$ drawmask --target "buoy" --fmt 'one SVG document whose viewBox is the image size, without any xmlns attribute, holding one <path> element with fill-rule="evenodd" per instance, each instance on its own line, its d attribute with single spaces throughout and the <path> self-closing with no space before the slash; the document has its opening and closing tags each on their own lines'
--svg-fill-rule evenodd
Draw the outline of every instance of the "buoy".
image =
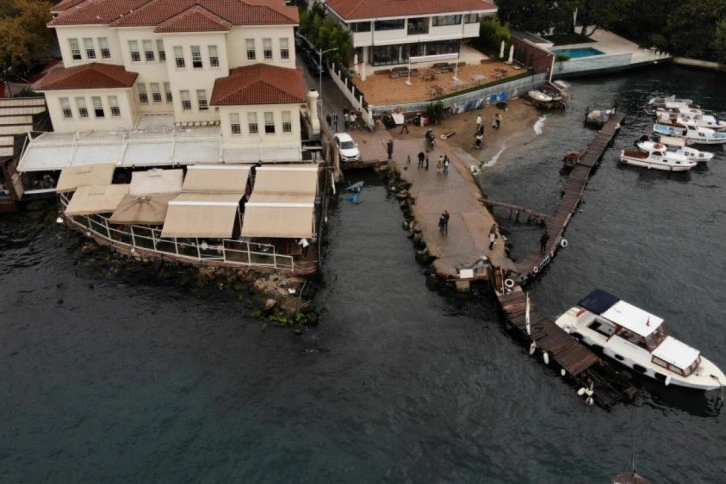
<svg viewBox="0 0 726 484">
<path fill-rule="evenodd" d="M 505 287 L 511 289 L 514 287 L 515 283 L 512 279 L 506 279 L 504 282 Z"/>
<path fill-rule="evenodd" d="M 60 215 L 56 220 L 56 223 L 61 224 L 63 223 L 63 219 Z"/>
<path fill-rule="evenodd" d="M 565 248 L 569 246 L 567 239 L 563 238 L 562 238 L 560 242 L 560 246 L 563 248 Z"/>
<path fill-rule="evenodd" d="M 530 356 L 533 355 L 536 349 L 536 342 L 535 344 L 534 340 L 530 346 L 529 350 L 529 354 Z"/>
<path fill-rule="evenodd" d="M 566 375 L 566 371 L 563 367 L 563 369 L 561 369 L 560 373 L 562 377 L 565 377 Z"/>
<path fill-rule="evenodd" d="M 547 352 L 543 352 L 543 360 L 546 365 L 550 364 L 549 363 L 549 356 Z"/>
<path fill-rule="evenodd" d="M 533 273 L 535 274 L 539 273 L 539 266 L 535 266 L 533 269 Z"/>
</svg>

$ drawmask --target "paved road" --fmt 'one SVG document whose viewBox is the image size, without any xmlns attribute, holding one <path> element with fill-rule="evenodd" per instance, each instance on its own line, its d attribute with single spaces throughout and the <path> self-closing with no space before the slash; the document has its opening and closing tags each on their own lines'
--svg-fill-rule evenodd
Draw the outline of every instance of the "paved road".
<svg viewBox="0 0 726 484">
<path fill-rule="evenodd" d="M 322 79 L 322 96 L 324 105 L 323 118 L 328 114 L 338 113 L 339 119 L 338 130 L 343 132 L 343 107 L 351 107 L 347 99 L 327 74 L 323 74 Z M 312 89 L 320 90 L 320 80 L 317 72 L 313 73 L 304 61 L 299 51 L 296 57 L 296 64 L 304 73 L 306 92 Z"/>
</svg>

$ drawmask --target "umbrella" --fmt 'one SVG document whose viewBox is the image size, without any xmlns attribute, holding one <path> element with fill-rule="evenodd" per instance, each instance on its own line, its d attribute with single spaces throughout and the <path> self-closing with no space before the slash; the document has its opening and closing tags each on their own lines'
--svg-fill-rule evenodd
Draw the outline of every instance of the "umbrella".
<svg viewBox="0 0 726 484">
<path fill-rule="evenodd" d="M 109 219 L 109 223 L 120 224 L 139 224 L 158 225 L 163 223 L 165 219 L 168 206 L 168 202 L 177 196 L 177 194 L 167 194 L 138 196 L 129 194 L 124 197 Z"/>
</svg>

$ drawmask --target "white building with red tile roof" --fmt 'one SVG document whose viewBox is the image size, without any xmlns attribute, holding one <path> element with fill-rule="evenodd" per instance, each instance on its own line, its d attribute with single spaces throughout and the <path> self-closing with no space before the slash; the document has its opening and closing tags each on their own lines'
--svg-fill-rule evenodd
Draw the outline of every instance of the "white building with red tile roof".
<svg viewBox="0 0 726 484">
<path fill-rule="evenodd" d="M 421 62 L 458 59 L 461 40 L 479 37 L 479 23 L 482 18 L 496 15 L 497 9 L 493 2 L 480 0 L 327 0 L 325 5 L 331 16 L 351 32 L 354 47 L 360 61 L 376 66 L 406 64 L 410 62 Z"/>
<path fill-rule="evenodd" d="M 201 128 L 206 144 L 217 131 L 218 146 L 204 153 L 198 162 L 248 162 L 297 161 L 301 159 L 300 105 L 305 101 L 303 75 L 295 67 L 294 28 L 300 23 L 297 9 L 279 0 L 62 0 L 51 9 L 54 18 L 47 25 L 56 31 L 64 66 L 46 77 L 36 89 L 44 93 L 55 132 L 47 135 L 58 135 L 74 133 L 73 143 L 81 145 L 84 140 L 99 139 L 99 132 L 127 143 L 134 139 L 129 133 L 157 130 L 164 139 L 159 145 L 166 144 L 169 132 L 184 130 L 186 135 L 177 139 L 188 139 L 191 128 Z M 44 168 L 38 157 L 28 156 L 40 165 L 24 167 L 29 170 Z M 43 135 L 30 143 L 29 148 L 42 142 Z M 145 132 L 144 143 L 151 144 Z M 185 156 L 183 162 L 194 163 Z"/>
</svg>

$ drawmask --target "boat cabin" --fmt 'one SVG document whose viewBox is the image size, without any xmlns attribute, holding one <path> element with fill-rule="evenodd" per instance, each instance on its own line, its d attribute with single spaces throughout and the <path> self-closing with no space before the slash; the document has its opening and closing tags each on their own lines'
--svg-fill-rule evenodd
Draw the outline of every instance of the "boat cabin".
<svg viewBox="0 0 726 484">
<path fill-rule="evenodd" d="M 613 338 L 620 338 L 650 353 L 653 363 L 674 373 L 686 377 L 693 373 L 698 367 L 701 361 L 699 351 L 668 335 L 663 319 L 645 311 L 615 297 L 604 291 L 596 290 L 577 304 L 582 308 L 577 314 L 578 318 L 588 312 L 591 313 L 592 321 L 586 324 L 588 328 L 605 336 L 609 341 Z"/>
</svg>

